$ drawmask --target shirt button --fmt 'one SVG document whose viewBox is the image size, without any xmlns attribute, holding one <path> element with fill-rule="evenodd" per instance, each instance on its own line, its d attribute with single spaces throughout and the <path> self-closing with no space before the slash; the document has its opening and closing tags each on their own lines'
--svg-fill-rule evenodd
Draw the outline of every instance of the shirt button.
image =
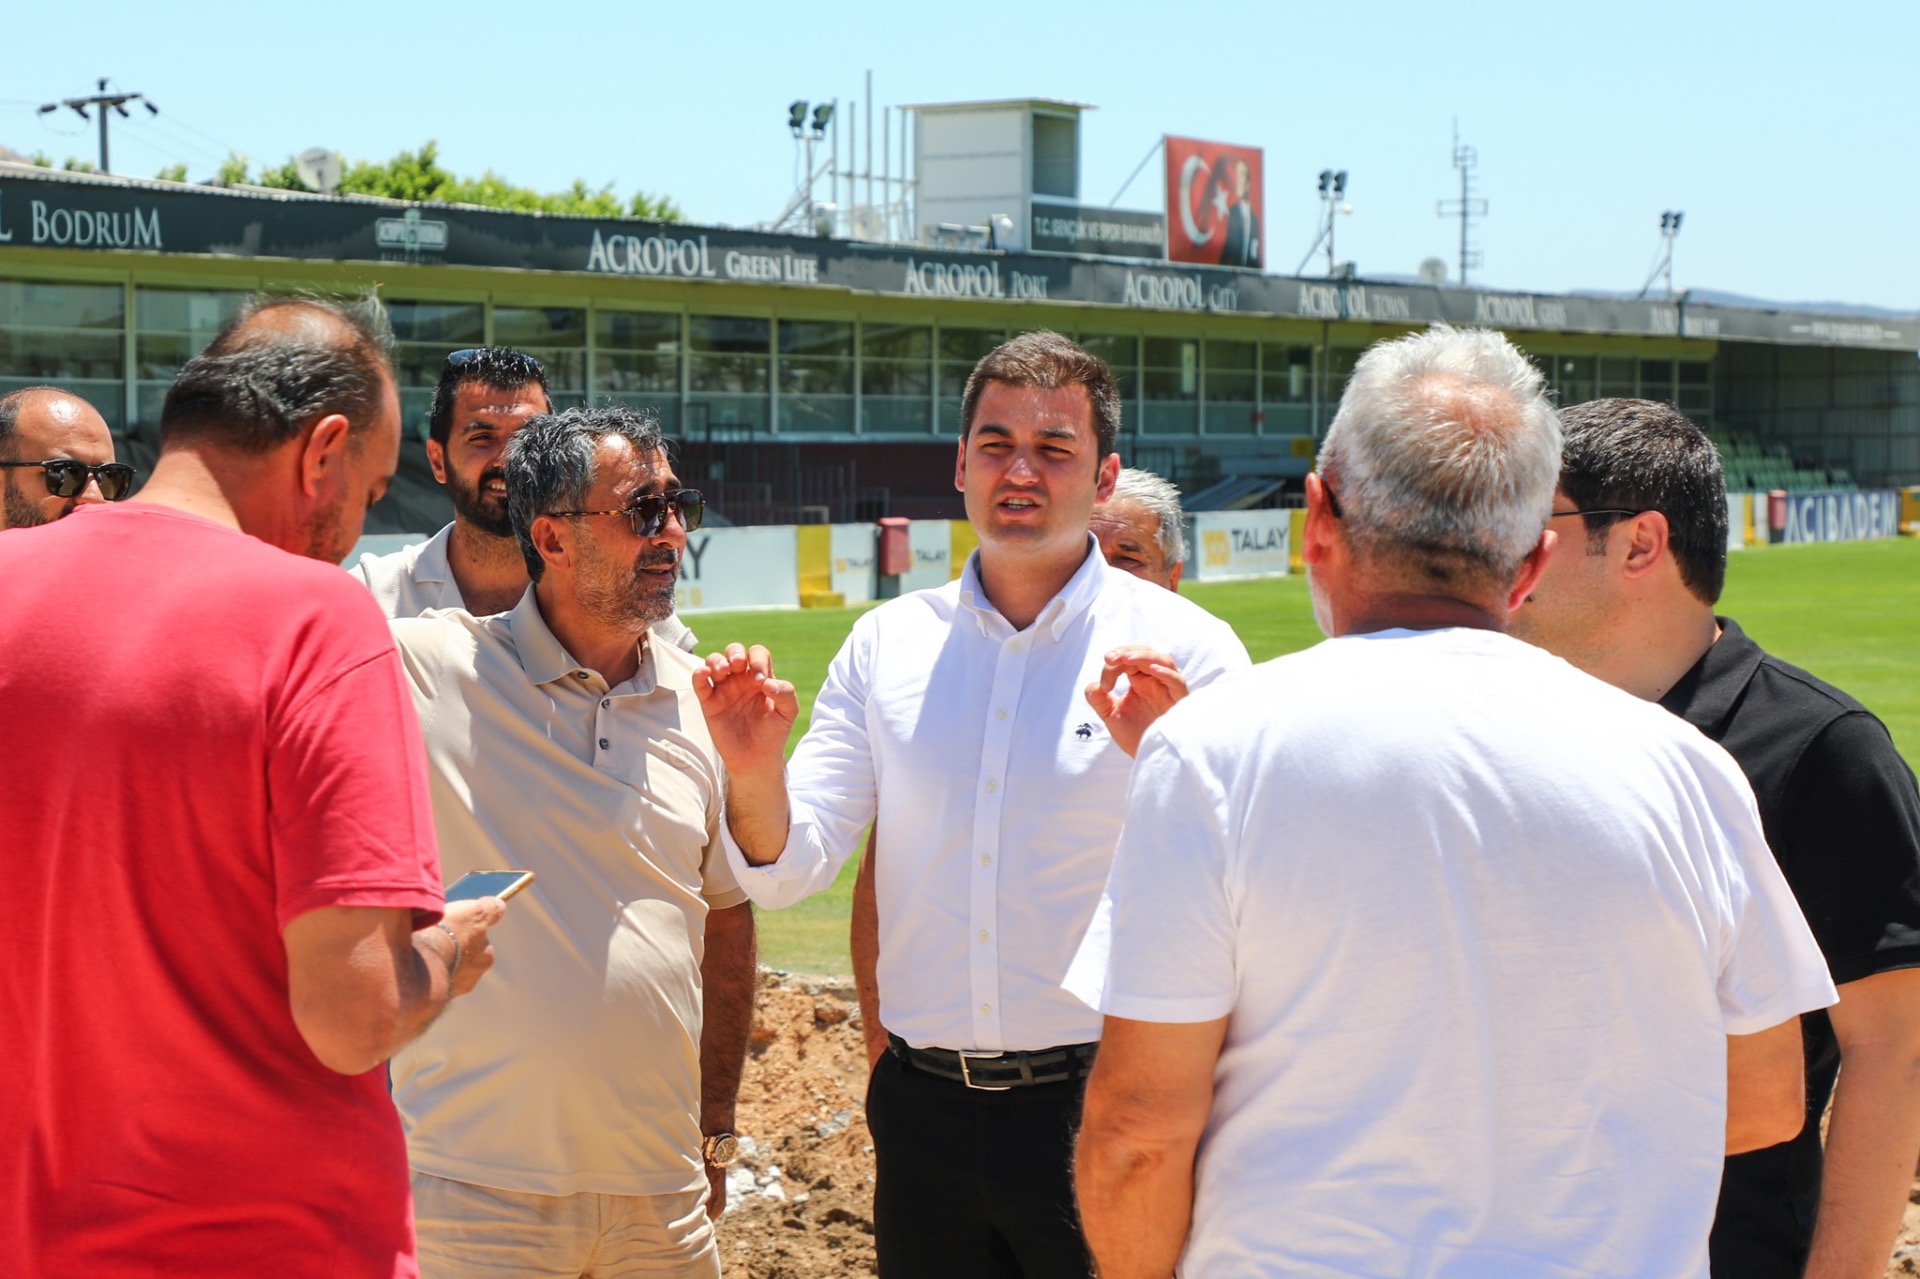
<svg viewBox="0 0 1920 1279">
<path fill-rule="evenodd" d="M 598 740 L 598 745 L 601 750 L 606 750 L 610 748 L 610 742 L 608 738 L 603 737 Z"/>
<path fill-rule="evenodd" d="M 574 672 L 575 678 L 583 681 L 589 678 L 589 673 L 581 669 Z"/>
<path fill-rule="evenodd" d="M 985 790 L 990 794 L 997 792 L 998 786 L 996 781 L 990 780 L 985 783 Z"/>
<path fill-rule="evenodd" d="M 989 932 L 986 930 L 981 930 L 978 934 L 978 939 L 983 943 L 989 941 Z"/>
<path fill-rule="evenodd" d="M 1022 651 L 1022 642 L 1016 639 L 1010 642 L 1008 646 L 1011 651 L 1017 653 Z"/>
<path fill-rule="evenodd" d="M 991 1015 L 991 1005 L 983 1003 L 980 1007 L 980 1011 L 982 1015 Z"/>
<path fill-rule="evenodd" d="M 995 718 L 998 720 L 1005 720 L 1008 714 L 1007 710 L 1003 708 L 995 711 Z"/>
<path fill-rule="evenodd" d="M 601 704 L 602 708 L 610 708 L 610 699 L 603 699 Z"/>
<path fill-rule="evenodd" d="M 991 865 L 992 859 L 990 855 L 982 855 L 980 859 L 980 864 L 984 867 Z"/>
</svg>

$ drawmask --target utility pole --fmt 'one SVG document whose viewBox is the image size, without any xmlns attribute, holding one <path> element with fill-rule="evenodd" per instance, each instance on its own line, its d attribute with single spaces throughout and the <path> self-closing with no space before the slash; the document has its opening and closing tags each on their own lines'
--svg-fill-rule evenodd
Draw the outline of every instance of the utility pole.
<svg viewBox="0 0 1920 1279">
<path fill-rule="evenodd" d="M 140 93 L 107 93 L 108 78 L 98 78 L 96 94 L 85 97 L 71 98 L 38 107 L 38 114 L 43 115 L 53 112 L 64 106 L 71 109 L 84 120 L 90 120 L 86 109 L 93 106 L 98 114 L 100 172 L 109 173 L 108 109 L 112 109 L 124 118 L 131 118 L 125 104 L 138 100 L 153 115 L 159 115 L 159 108 Z"/>
<path fill-rule="evenodd" d="M 1483 265 L 1483 254 L 1471 244 L 1473 220 L 1487 216 L 1489 206 L 1487 201 L 1474 195 L 1473 172 L 1477 165 L 1477 149 L 1460 143 L 1456 118 L 1453 130 L 1452 164 L 1460 173 L 1460 197 L 1456 200 L 1437 202 L 1436 214 L 1442 217 L 1457 216 L 1459 220 L 1459 266 L 1461 285 L 1465 288 L 1469 279 L 1469 269 Z"/>
<path fill-rule="evenodd" d="M 1670 300 L 1675 296 L 1672 279 L 1672 261 L 1674 242 L 1681 227 L 1683 211 L 1668 211 L 1662 212 L 1660 225 L 1663 247 L 1647 280 L 1637 296 L 1644 298 L 1656 279 L 1664 277 L 1666 294 Z"/>
</svg>

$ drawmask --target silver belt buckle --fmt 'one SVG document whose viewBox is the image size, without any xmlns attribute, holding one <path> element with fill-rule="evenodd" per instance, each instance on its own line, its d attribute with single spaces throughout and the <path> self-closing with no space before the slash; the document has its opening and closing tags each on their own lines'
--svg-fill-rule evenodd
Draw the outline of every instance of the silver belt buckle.
<svg viewBox="0 0 1920 1279">
<path fill-rule="evenodd" d="M 1011 1085 L 1002 1085 L 998 1086 L 977 1084 L 970 1077 L 969 1058 L 996 1059 L 1006 1056 L 1003 1051 L 955 1050 L 959 1059 L 964 1084 L 967 1088 L 983 1091 L 1011 1091 Z"/>
</svg>

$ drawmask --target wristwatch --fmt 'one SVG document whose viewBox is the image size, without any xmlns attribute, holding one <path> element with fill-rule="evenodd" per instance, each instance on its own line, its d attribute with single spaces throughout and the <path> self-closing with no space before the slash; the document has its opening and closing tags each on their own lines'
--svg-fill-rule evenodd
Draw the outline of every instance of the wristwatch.
<svg viewBox="0 0 1920 1279">
<path fill-rule="evenodd" d="M 732 1132 L 721 1132 L 705 1136 L 702 1145 L 702 1154 L 707 1164 L 716 1167 L 726 1167 L 732 1164 L 738 1156 L 739 1146 L 737 1137 Z"/>
</svg>

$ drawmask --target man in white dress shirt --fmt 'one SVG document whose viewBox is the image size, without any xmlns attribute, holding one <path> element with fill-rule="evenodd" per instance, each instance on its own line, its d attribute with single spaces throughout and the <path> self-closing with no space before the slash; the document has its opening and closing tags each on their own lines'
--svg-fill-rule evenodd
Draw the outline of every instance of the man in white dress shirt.
<svg viewBox="0 0 1920 1279">
<path fill-rule="evenodd" d="M 1250 665 L 1244 647 L 1225 624 L 1180 597 L 1107 564 L 1088 528 L 1094 505 L 1115 486 L 1120 399 L 1108 367 L 1057 333 L 1032 333 L 1007 342 L 977 365 L 966 388 L 955 480 L 981 544 L 957 582 L 897 599 L 861 617 L 833 664 L 787 776 L 781 753 L 798 706 L 764 649 L 734 646 L 708 660 L 710 687 L 695 682 L 730 777 L 728 847 L 739 883 L 760 906 L 780 907 L 827 886 L 875 820 L 879 999 L 892 1039 L 870 1082 L 867 1111 L 877 1153 L 876 1240 L 882 1276 L 1086 1276 L 1090 1264 L 1070 1200 L 1069 1151 L 1100 1020 L 1059 986 L 1098 900 L 1117 837 L 1133 749 L 1144 726 L 1182 693 Z"/>
<path fill-rule="evenodd" d="M 455 519 L 426 541 L 383 556 L 365 554 L 348 570 L 365 582 L 389 618 L 414 617 L 433 609 L 462 609 L 476 617 L 510 611 L 527 591 L 530 578 L 508 516 L 504 460 L 508 443 L 528 420 L 552 411 L 545 370 L 535 358 L 506 346 L 457 350 L 448 355 L 429 410 L 428 460 L 436 479 L 448 488 Z M 695 635 L 671 613 L 652 627 L 655 636 L 690 652 Z"/>
</svg>

